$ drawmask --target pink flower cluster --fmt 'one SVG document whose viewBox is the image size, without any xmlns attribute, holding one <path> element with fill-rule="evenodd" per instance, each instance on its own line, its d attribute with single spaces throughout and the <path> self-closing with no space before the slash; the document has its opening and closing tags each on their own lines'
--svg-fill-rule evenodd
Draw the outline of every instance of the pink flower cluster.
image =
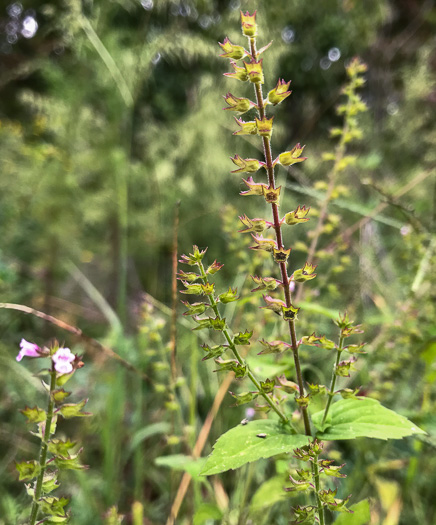
<svg viewBox="0 0 436 525">
<path fill-rule="evenodd" d="M 59 348 L 51 357 L 56 371 L 60 374 L 70 374 L 73 370 L 73 363 L 76 357 L 70 350 L 69 348 Z M 24 357 L 30 357 L 34 358 L 47 356 L 48 354 L 47 349 L 41 349 L 38 345 L 29 342 L 24 339 L 22 339 L 20 343 L 20 351 L 15 359 L 19 362 Z"/>
</svg>

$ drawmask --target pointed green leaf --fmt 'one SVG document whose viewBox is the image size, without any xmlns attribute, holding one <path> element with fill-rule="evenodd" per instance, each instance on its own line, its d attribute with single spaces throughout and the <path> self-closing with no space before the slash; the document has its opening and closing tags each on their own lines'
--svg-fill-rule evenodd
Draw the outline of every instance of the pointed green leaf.
<svg viewBox="0 0 436 525">
<path fill-rule="evenodd" d="M 163 456 L 155 458 L 155 465 L 162 467 L 167 467 L 173 470 L 180 470 L 185 471 L 191 475 L 194 479 L 198 480 L 205 479 L 200 476 L 200 472 L 204 466 L 206 458 L 195 458 L 181 454 L 175 454 L 173 455 Z"/>
<path fill-rule="evenodd" d="M 292 452 L 293 449 L 307 444 L 308 438 L 303 435 L 290 433 L 290 429 L 277 422 L 268 420 L 254 420 L 245 425 L 238 425 L 221 436 L 215 444 L 212 452 L 208 457 L 204 468 L 200 474 L 205 475 L 210 475 L 241 467 L 245 464 L 263 458 L 267 458 L 275 455 Z"/>
<path fill-rule="evenodd" d="M 323 440 L 331 440 L 354 439 L 358 437 L 365 437 L 381 439 L 397 439 L 416 434 L 426 434 L 420 428 L 404 417 L 382 406 L 377 400 L 364 397 L 357 397 L 349 399 L 343 399 L 333 404 L 330 409 L 329 415 L 323 429 L 321 425 L 324 411 L 318 412 L 312 416 L 313 423 L 318 430 L 317 437 Z"/>
</svg>

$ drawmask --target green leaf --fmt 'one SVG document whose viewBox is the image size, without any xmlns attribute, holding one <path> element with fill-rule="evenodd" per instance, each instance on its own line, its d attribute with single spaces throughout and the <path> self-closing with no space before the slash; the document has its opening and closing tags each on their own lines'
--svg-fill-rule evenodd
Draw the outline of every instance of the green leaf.
<svg viewBox="0 0 436 525">
<path fill-rule="evenodd" d="M 201 472 L 202 475 L 212 475 L 232 469 L 236 469 L 250 462 L 280 454 L 291 452 L 293 449 L 307 444 L 308 438 L 303 435 L 290 433 L 289 429 L 277 422 L 268 420 L 254 420 L 245 425 L 238 425 L 221 436 L 215 444 L 212 452 L 208 457 L 204 468 Z"/>
<path fill-rule="evenodd" d="M 269 509 L 275 504 L 289 497 L 283 488 L 291 486 L 288 480 L 288 476 L 281 475 L 277 475 L 269 479 L 260 485 L 252 498 L 250 508 L 250 514 L 255 514 L 265 509 Z"/>
<path fill-rule="evenodd" d="M 353 514 L 346 513 L 342 514 L 335 520 L 333 525 L 367 525 L 370 520 L 370 506 L 368 500 L 363 500 L 349 507 L 353 512 Z"/>
<path fill-rule="evenodd" d="M 191 475 L 195 480 L 202 479 L 200 472 L 203 468 L 205 464 L 206 460 L 205 458 L 195 458 L 181 454 L 173 454 L 175 455 L 162 456 L 155 459 L 155 464 L 158 466 L 171 468 L 173 470 L 181 470 L 185 471 Z"/>
<path fill-rule="evenodd" d="M 357 397 L 349 399 L 342 399 L 331 406 L 329 415 L 323 429 L 322 425 L 323 411 L 318 412 L 312 416 L 313 423 L 318 430 L 317 437 L 324 440 L 354 439 L 358 437 L 365 437 L 381 439 L 397 439 L 416 434 L 424 434 L 426 433 L 406 418 L 382 406 L 377 400 L 364 397 Z"/>
<path fill-rule="evenodd" d="M 59 498 L 55 497 L 45 497 L 40 500 L 40 506 L 42 511 L 46 514 L 50 515 L 51 519 L 54 517 L 65 517 L 66 515 L 64 507 L 69 503 L 68 499 L 63 497 Z"/>
<path fill-rule="evenodd" d="M 223 515 L 222 511 L 216 505 L 208 503 L 201 503 L 198 507 L 193 518 L 193 525 L 203 525 L 207 523 L 211 523 L 211 521 L 219 520 L 221 522 Z"/>
<path fill-rule="evenodd" d="M 85 417 L 93 415 L 87 412 L 81 412 L 88 400 L 86 399 L 78 403 L 74 404 L 65 404 L 59 407 L 59 411 L 64 418 L 67 419 L 75 417 Z"/>
</svg>

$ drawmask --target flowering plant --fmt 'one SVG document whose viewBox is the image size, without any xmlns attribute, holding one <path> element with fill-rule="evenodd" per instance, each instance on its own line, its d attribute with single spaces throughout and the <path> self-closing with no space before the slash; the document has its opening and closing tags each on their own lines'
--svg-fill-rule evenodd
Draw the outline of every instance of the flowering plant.
<svg viewBox="0 0 436 525">
<path fill-rule="evenodd" d="M 68 498 L 52 496 L 52 492 L 59 487 L 58 476 L 59 471 L 69 469 L 76 470 L 87 469 L 85 465 L 81 464 L 79 458 L 82 448 L 77 449 L 77 443 L 68 439 L 62 440 L 54 437 L 59 416 L 65 419 L 90 416 L 92 414 L 82 411 L 87 401 L 83 400 L 78 403 L 63 403 L 72 393 L 64 390 L 63 385 L 74 375 L 75 371 L 83 366 L 81 358 L 71 352 L 70 348 L 64 348 L 55 343 L 50 348 L 42 347 L 22 339 L 16 360 L 21 361 L 23 357 L 36 358 L 44 358 L 50 360 L 49 368 L 41 371 L 50 378 L 49 384 L 42 380 L 43 386 L 48 395 L 48 401 L 47 410 L 35 406 L 31 408 L 27 406 L 21 411 L 29 423 L 37 425 L 37 431 L 30 432 L 40 440 L 40 451 L 38 460 L 22 461 L 16 463 L 20 481 L 33 482 L 26 484 L 26 490 L 32 501 L 28 524 L 43 523 L 68 523 L 69 515 L 65 508 L 69 501 Z M 71 451 L 76 448 L 75 454 Z"/>
<path fill-rule="evenodd" d="M 317 265 L 312 262 L 313 253 L 303 267 L 287 270 L 292 250 L 284 244 L 289 228 L 309 221 L 309 208 L 300 204 L 292 211 L 280 213 L 284 193 L 281 186 L 276 185 L 275 170 L 279 165 L 286 169 L 307 159 L 301 156 L 305 147 L 298 144 L 289 150 L 281 153 L 274 159 L 271 146 L 274 117 L 267 116 L 267 107 L 280 105 L 290 94 L 290 83 L 280 78 L 267 97 L 263 96 L 264 73 L 262 53 L 269 48 L 269 44 L 258 50 L 256 13 L 241 12 L 241 30 L 248 40 L 248 49 L 231 43 L 227 37 L 220 45 L 234 72 L 225 74 L 230 78 L 251 85 L 254 89 L 255 100 L 237 97 L 229 92 L 225 97 L 228 107 L 239 115 L 254 110 L 258 113 L 249 120 L 235 119 L 240 129 L 233 135 L 253 135 L 261 139 L 264 160 L 234 156 L 231 160 L 238 168 L 232 173 L 254 173 L 262 169 L 266 182 L 257 182 L 251 177 L 242 180 L 248 188 L 240 195 L 262 197 L 270 208 L 272 217 L 251 219 L 245 213 L 239 218 L 243 226 L 239 233 L 250 233 L 254 243 L 250 249 L 269 253 L 277 269 L 276 275 L 253 275 L 252 279 L 256 285 L 252 292 L 263 291 L 263 309 L 271 310 L 283 320 L 278 339 L 270 341 L 258 334 L 256 326 L 234 333 L 221 310 L 227 303 L 240 300 L 236 288 L 219 294 L 211 277 L 223 266 L 215 261 L 211 266 L 204 263 L 206 251 L 194 246 L 192 253 L 182 256 L 180 262 L 196 268 L 196 272 L 178 274 L 185 288 L 182 294 L 203 296 L 203 302 L 184 302 L 187 312 L 197 324 L 196 330 L 207 329 L 221 333 L 222 341 L 216 345 L 203 344 L 204 360 L 214 359 L 219 371 L 232 371 L 237 380 L 250 380 L 252 389 L 230 393 L 238 405 L 259 401 L 254 407 L 261 416 L 269 411 L 273 416 L 269 419 L 261 417 L 252 421 L 245 420 L 219 438 L 202 471 L 203 475 L 210 475 L 238 468 L 249 462 L 293 451 L 294 457 L 308 465 L 307 469 L 298 469 L 289 479 L 291 493 L 312 492 L 313 504 L 294 506 L 295 524 L 326 523 L 326 511 L 352 513 L 347 504 L 350 497 L 336 498 L 338 489 L 331 485 L 331 479 L 345 477 L 341 470 L 345 465 L 333 465 L 332 461 L 321 457 L 325 441 L 350 440 L 360 437 L 394 439 L 425 433 L 407 419 L 384 407 L 376 400 L 359 394 L 360 389 L 338 388 L 337 382 L 342 377 L 349 377 L 359 354 L 364 354 L 363 344 L 347 344 L 349 337 L 363 333 L 345 313 L 336 320 L 339 335 L 336 342 L 314 333 L 297 337 L 297 324 L 301 309 L 292 295 L 296 285 L 301 286 L 315 278 Z M 256 337 L 262 348 L 258 355 L 292 353 L 294 367 L 292 381 L 285 376 L 259 379 L 243 349 L 253 344 Z M 301 347 L 311 347 L 334 354 L 330 386 L 305 383 L 300 353 Z M 354 87 L 347 93 L 351 101 L 344 111 L 348 119 L 358 103 L 363 104 L 354 90 L 362 84 L 360 75 L 367 69 L 355 58 L 347 70 Z M 345 145 L 349 140 L 352 129 L 347 125 L 347 137 L 342 140 L 339 153 L 343 162 Z M 369 502 L 362 502 L 354 508 L 369 515 Z M 343 168 L 335 165 L 334 175 Z M 274 235 L 266 236 L 269 229 Z M 297 408 L 300 417 L 294 416 Z M 236 64 L 243 59 L 242 66 Z"/>
</svg>

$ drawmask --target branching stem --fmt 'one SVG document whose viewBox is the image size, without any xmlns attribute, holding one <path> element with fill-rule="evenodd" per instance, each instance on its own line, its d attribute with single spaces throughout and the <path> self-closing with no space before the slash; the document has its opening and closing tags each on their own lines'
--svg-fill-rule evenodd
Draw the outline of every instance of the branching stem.
<svg viewBox="0 0 436 525">
<path fill-rule="evenodd" d="M 339 343 L 337 351 L 336 361 L 333 369 L 330 388 L 328 394 L 328 398 L 325 409 L 322 421 L 323 426 L 326 421 L 330 406 L 333 398 L 335 394 L 334 391 L 337 377 L 336 372 L 338 366 L 340 361 L 341 354 L 343 350 L 344 337 L 342 335 L 339 340 Z"/>
<path fill-rule="evenodd" d="M 229 346 L 239 363 L 247 367 L 247 374 L 259 393 L 276 413 L 284 424 L 290 424 L 289 420 L 281 410 L 268 395 L 264 392 L 258 380 L 250 369 L 247 363 L 242 357 L 237 349 L 229 332 L 227 325 L 225 325 L 222 331 L 226 339 Z M 213 294 L 208 295 L 209 303 L 217 318 L 222 319 L 218 309 L 217 302 Z M 199 261 L 198 266 L 200 270 L 201 278 L 205 285 L 209 284 L 208 278 L 203 265 L 201 261 Z"/>
</svg>

